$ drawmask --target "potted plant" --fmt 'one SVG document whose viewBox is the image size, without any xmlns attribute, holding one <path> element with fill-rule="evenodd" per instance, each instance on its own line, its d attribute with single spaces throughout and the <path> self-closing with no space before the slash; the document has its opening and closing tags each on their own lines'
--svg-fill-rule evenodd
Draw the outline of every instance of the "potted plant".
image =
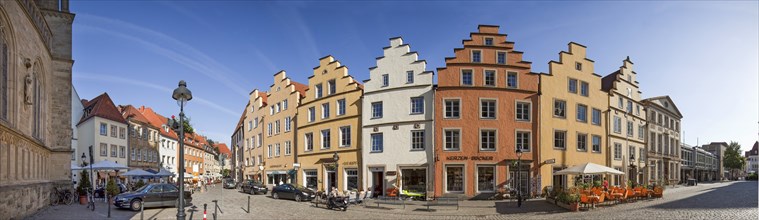
<svg viewBox="0 0 759 220">
<path fill-rule="evenodd" d="M 113 196 L 118 195 L 120 192 L 119 188 L 116 184 L 114 180 L 115 179 L 109 179 L 106 186 L 106 191 L 108 195 L 109 201 L 110 202 L 112 202 Z"/>
<path fill-rule="evenodd" d="M 567 191 L 560 191 L 556 197 L 557 205 L 560 205 L 559 206 L 567 209 L 574 212 L 579 210 L 579 206 L 580 196 L 576 191 L 577 190 L 571 190 Z"/>
<path fill-rule="evenodd" d="M 132 190 L 135 190 L 140 188 L 144 186 L 145 184 L 143 180 L 141 178 L 135 185 L 134 187 L 136 187 Z"/>
<path fill-rule="evenodd" d="M 86 170 L 82 170 L 81 174 L 80 175 L 80 179 L 78 183 L 77 190 L 79 197 L 80 204 L 87 204 L 88 200 L 87 195 L 87 188 L 89 188 L 91 184 L 89 178 L 88 173 Z"/>
</svg>

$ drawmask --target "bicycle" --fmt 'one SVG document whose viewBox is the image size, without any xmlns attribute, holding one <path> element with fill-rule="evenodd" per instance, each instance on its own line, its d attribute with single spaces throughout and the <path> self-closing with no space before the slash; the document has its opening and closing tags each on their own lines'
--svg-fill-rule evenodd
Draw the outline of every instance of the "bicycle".
<svg viewBox="0 0 759 220">
<path fill-rule="evenodd" d="M 53 206 L 60 204 L 70 205 L 73 204 L 76 198 L 74 194 L 72 193 L 70 189 L 63 189 L 61 190 L 57 187 L 53 187 L 53 190 L 51 191 L 50 200 L 50 204 Z"/>
</svg>

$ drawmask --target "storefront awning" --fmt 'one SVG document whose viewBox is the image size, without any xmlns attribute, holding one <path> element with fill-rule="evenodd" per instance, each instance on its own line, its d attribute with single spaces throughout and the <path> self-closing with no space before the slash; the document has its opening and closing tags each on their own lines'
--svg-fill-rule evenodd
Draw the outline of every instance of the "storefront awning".
<svg viewBox="0 0 759 220">
<path fill-rule="evenodd" d="M 266 174 L 287 174 L 286 171 L 266 171 Z"/>
</svg>

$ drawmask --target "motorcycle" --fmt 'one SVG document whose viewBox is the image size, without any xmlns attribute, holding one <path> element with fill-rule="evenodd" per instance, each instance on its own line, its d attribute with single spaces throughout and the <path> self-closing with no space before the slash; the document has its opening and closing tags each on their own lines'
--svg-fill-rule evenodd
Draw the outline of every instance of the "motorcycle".
<svg viewBox="0 0 759 220">
<path fill-rule="evenodd" d="M 348 198 L 346 197 L 341 197 L 339 196 L 335 197 L 331 197 L 331 196 L 327 198 L 327 208 L 330 209 L 336 209 L 334 208 L 342 209 L 342 211 L 347 211 L 348 205 Z"/>
</svg>

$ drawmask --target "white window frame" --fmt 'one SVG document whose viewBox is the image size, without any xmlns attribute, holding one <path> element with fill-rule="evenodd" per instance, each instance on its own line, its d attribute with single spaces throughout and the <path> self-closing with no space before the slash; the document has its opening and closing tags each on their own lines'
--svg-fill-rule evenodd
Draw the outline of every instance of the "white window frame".
<svg viewBox="0 0 759 220">
<path fill-rule="evenodd" d="M 320 149 L 330 149 L 331 147 L 331 130 L 329 129 L 322 129 L 324 130 L 320 130 L 320 137 L 321 135 L 320 142 Z M 325 143 L 325 138 L 327 139 Z M 326 137 L 325 134 L 325 130 L 326 132 Z M 326 148 L 325 146 L 326 143 Z"/>
<path fill-rule="evenodd" d="M 314 142 L 313 137 L 313 133 L 311 132 L 304 134 L 304 142 L 305 146 L 304 151 L 306 152 L 313 151 L 313 146 Z"/>
<path fill-rule="evenodd" d="M 514 134 L 515 134 L 514 138 L 515 144 L 515 148 L 517 148 L 521 146 L 522 152 L 529 152 L 531 151 L 532 139 L 532 131 L 530 130 L 516 129 Z M 527 133 L 528 136 L 527 137 L 526 147 L 524 147 L 523 143 L 519 143 L 520 138 L 519 135 L 521 133 Z"/>
<path fill-rule="evenodd" d="M 424 114 L 425 110 L 425 101 L 424 97 L 411 97 L 410 99 L 411 109 L 411 113 L 409 114 Z M 414 103 L 415 99 L 417 101 L 421 101 L 421 111 L 415 111 L 415 107 Z"/>
<path fill-rule="evenodd" d="M 516 72 L 507 72 L 506 79 L 506 87 L 509 88 L 518 88 L 519 86 L 519 74 Z M 513 86 L 509 86 L 509 76 L 514 76 L 515 78 L 515 84 Z"/>
<path fill-rule="evenodd" d="M 553 149 L 555 149 L 566 150 L 567 146 L 567 142 L 568 140 L 567 133 L 569 133 L 565 130 L 554 129 L 553 132 L 553 139 L 552 137 L 553 144 L 552 142 Z M 563 141 L 563 146 L 559 147 L 556 146 L 557 136 L 557 132 L 563 133 L 564 134 Z"/>
<path fill-rule="evenodd" d="M 340 143 L 339 147 L 350 147 L 352 143 L 351 136 L 351 126 L 343 126 L 339 127 L 339 133 Z M 345 134 L 344 129 L 347 129 L 347 135 Z"/>
<path fill-rule="evenodd" d="M 576 150 L 580 152 L 587 152 L 588 150 L 588 137 L 589 135 L 587 133 L 577 132 L 576 137 Z M 581 147 L 580 140 L 580 136 L 584 136 L 584 140 L 582 144 L 583 149 L 579 148 Z"/>
<path fill-rule="evenodd" d="M 382 153 L 384 150 L 384 137 L 383 133 L 371 133 L 370 136 L 370 153 Z M 375 145 L 375 138 L 376 138 L 379 137 L 379 142 L 378 149 Z"/>
<path fill-rule="evenodd" d="M 336 101 L 336 116 L 346 115 L 346 100 L 344 99 L 340 99 Z"/>
<path fill-rule="evenodd" d="M 532 105 L 531 101 L 525 100 L 516 100 L 515 103 L 515 120 L 519 122 L 531 122 L 531 118 Z M 526 119 L 518 117 L 520 112 L 519 109 L 520 104 L 527 104 L 526 116 L 527 118 Z"/>
<path fill-rule="evenodd" d="M 492 128 L 480 128 L 479 131 L 478 135 L 479 137 L 478 141 L 479 145 L 479 151 L 482 152 L 482 151 L 491 152 L 497 151 L 498 145 L 498 129 Z M 484 145 L 483 138 L 483 132 L 492 132 L 494 133 L 493 148 L 491 149 L 487 148 L 483 148 L 483 143 Z"/>
<path fill-rule="evenodd" d="M 482 50 L 470 50 L 470 62 L 473 63 L 483 63 L 483 57 Z M 479 52 L 479 61 L 476 61 L 474 60 L 474 56 L 475 52 Z"/>
<path fill-rule="evenodd" d="M 443 131 L 443 140 L 442 138 L 443 146 L 443 151 L 461 151 L 461 147 L 462 135 L 461 128 L 444 128 Z M 448 131 L 456 131 L 458 135 L 457 140 L 457 142 L 455 148 L 449 148 L 447 147 L 448 143 L 446 139 L 447 139 L 446 132 Z"/>
<path fill-rule="evenodd" d="M 425 130 L 411 130 L 411 150 L 414 151 L 422 151 L 425 149 L 426 135 Z M 421 133 L 421 137 L 417 137 L 416 134 L 418 134 Z M 416 146 L 421 146 L 421 148 L 420 148 Z"/>
<path fill-rule="evenodd" d="M 463 86 L 474 86 L 474 80 L 475 82 L 474 75 L 474 70 L 472 69 L 461 69 L 460 72 L 460 85 Z M 467 70 L 468 71 L 471 77 L 471 83 L 467 84 L 464 83 L 464 74 Z"/>
<path fill-rule="evenodd" d="M 329 103 L 323 103 L 321 104 L 321 108 L 322 114 L 321 119 L 328 119 L 330 116 L 330 108 Z"/>
<path fill-rule="evenodd" d="M 496 98 L 479 98 L 479 117 L 480 119 L 495 120 L 498 118 L 498 99 Z M 483 117 L 483 102 L 486 101 L 490 102 L 490 101 L 494 102 L 494 104 L 493 117 Z"/>
<path fill-rule="evenodd" d="M 508 55 L 507 51 L 498 50 L 497 52 L 496 50 L 496 64 L 500 64 L 503 65 L 507 64 L 508 59 Z M 498 61 L 498 55 L 500 54 L 503 53 L 504 57 L 503 61 L 504 61 L 503 63 L 499 62 Z"/>
<path fill-rule="evenodd" d="M 460 98 L 444 98 L 443 101 L 443 117 L 446 119 L 460 119 L 462 111 L 461 100 Z M 457 116 L 448 116 L 447 111 L 448 105 L 447 101 L 456 101 L 457 103 L 457 111 L 453 111 L 453 108 L 451 112 L 452 114 L 450 115 L 453 115 L 453 113 L 457 113 Z"/>
<path fill-rule="evenodd" d="M 377 101 L 379 102 L 372 102 L 370 106 L 371 110 L 371 119 L 376 119 L 383 118 L 383 102 L 381 101 Z M 374 107 L 376 106 L 380 107 L 377 109 Z"/>
<path fill-rule="evenodd" d="M 389 74 L 382 74 L 381 77 L 381 85 L 382 83 L 381 87 L 388 87 L 389 85 Z"/>
<path fill-rule="evenodd" d="M 495 69 L 486 69 L 482 72 L 483 78 L 483 86 L 486 86 L 493 87 L 497 86 L 497 75 L 498 71 Z M 493 74 L 493 79 L 492 84 L 488 84 L 487 81 L 488 75 L 486 74 L 490 72 L 494 73 Z"/>
</svg>

